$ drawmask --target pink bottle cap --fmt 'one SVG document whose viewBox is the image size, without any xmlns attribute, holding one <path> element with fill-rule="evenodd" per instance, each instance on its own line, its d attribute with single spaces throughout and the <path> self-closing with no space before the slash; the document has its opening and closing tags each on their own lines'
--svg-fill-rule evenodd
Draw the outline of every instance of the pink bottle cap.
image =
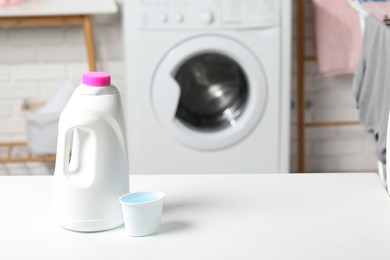
<svg viewBox="0 0 390 260">
<path fill-rule="evenodd" d="M 92 86 L 97 87 L 101 87 L 110 86 L 110 74 L 109 74 L 105 72 L 88 72 L 83 74 L 83 81 L 82 81 L 84 85 Z"/>
</svg>

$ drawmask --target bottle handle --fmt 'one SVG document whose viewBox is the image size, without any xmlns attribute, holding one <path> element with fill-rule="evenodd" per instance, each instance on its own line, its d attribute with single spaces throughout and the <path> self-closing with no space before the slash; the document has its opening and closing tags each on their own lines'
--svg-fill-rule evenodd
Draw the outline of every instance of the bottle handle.
<svg viewBox="0 0 390 260">
<path fill-rule="evenodd" d="M 80 164 L 80 129 L 84 128 L 85 129 L 90 132 L 93 132 L 92 128 L 84 126 L 73 126 L 67 129 L 66 129 L 64 134 L 62 135 L 59 134 L 59 137 L 57 153 L 57 160 L 59 164 L 60 168 L 65 175 L 72 174 L 76 173 L 79 168 Z"/>
<path fill-rule="evenodd" d="M 77 131 L 77 127 L 73 127 L 68 129 L 67 129 L 65 133 L 65 137 L 63 141 L 64 148 L 63 149 L 64 153 L 62 155 L 62 170 L 65 175 L 76 172 L 76 170 L 78 167 L 78 165 L 72 164 L 71 157 L 71 151 L 72 145 L 75 141 L 74 138 L 75 136 L 74 131 Z M 71 170 L 69 169 L 69 165 L 71 165 Z"/>
<path fill-rule="evenodd" d="M 88 115 L 83 116 L 82 120 L 78 120 L 70 125 L 66 123 L 63 128 L 59 125 L 60 132 L 59 130 L 57 153 L 58 166 L 56 164 L 56 169 L 60 175 L 67 179 L 70 185 L 74 187 L 83 188 L 90 186 L 95 180 L 96 174 L 94 174 L 100 167 L 101 161 L 97 161 L 93 163 L 85 162 L 85 158 L 89 159 L 91 155 L 93 159 L 100 154 L 96 150 L 97 146 L 101 144 L 97 139 L 98 135 L 104 134 L 99 126 L 102 122 L 102 119 L 113 130 L 118 139 L 126 165 L 128 165 L 126 138 L 125 134 L 118 121 L 110 115 L 103 114 L 98 111 L 89 111 Z"/>
<path fill-rule="evenodd" d="M 67 179 L 68 184 L 75 188 L 83 189 L 92 185 L 95 180 L 95 175 L 96 165 L 83 162 L 81 157 L 85 156 L 86 151 L 84 146 L 85 138 L 89 139 L 88 143 L 92 141 L 92 145 L 96 145 L 96 132 L 94 127 L 77 125 L 64 130 L 62 136 L 59 140 L 59 144 L 58 148 L 61 153 L 57 153 L 58 161 L 58 168 L 56 167 L 66 180 Z"/>
<path fill-rule="evenodd" d="M 73 176 L 82 168 L 81 161 L 83 154 L 83 143 L 89 135 L 92 138 L 87 138 L 92 145 L 96 145 L 96 139 L 97 133 L 95 128 L 94 130 L 94 126 L 99 120 L 99 116 L 95 115 L 91 111 L 88 116 L 84 116 L 82 119 L 83 123 L 75 122 L 70 125 L 66 123 L 61 127 L 61 120 L 60 118 L 59 127 L 57 147 L 57 154 L 56 169 L 61 172 L 66 176 L 73 175 Z"/>
</svg>

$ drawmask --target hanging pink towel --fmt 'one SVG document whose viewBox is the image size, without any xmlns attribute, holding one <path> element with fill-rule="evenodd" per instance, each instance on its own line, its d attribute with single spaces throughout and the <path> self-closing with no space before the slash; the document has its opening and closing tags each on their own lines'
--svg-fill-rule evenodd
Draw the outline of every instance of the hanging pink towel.
<svg viewBox="0 0 390 260">
<path fill-rule="evenodd" d="M 313 0 L 315 23 L 315 34 L 317 58 L 317 63 L 319 72 L 325 75 L 353 74 L 359 59 L 361 49 L 362 35 L 359 22 L 359 13 L 349 5 L 347 0 Z"/>
</svg>

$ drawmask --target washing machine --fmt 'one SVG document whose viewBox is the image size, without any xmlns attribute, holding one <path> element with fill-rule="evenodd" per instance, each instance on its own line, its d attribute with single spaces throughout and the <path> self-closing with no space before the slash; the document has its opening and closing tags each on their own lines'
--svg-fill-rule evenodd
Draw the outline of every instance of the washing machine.
<svg viewBox="0 0 390 260">
<path fill-rule="evenodd" d="M 124 3 L 124 22 L 126 73 L 126 99 L 130 174 L 203 174 L 226 173 L 276 173 L 289 171 L 290 60 L 291 28 L 291 0 L 129 0 Z"/>
</svg>

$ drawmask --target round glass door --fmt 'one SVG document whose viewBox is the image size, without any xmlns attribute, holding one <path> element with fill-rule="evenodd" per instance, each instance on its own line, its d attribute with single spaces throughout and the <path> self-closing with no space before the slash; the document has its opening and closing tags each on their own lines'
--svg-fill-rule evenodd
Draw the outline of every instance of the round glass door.
<svg viewBox="0 0 390 260">
<path fill-rule="evenodd" d="M 244 45 L 230 38 L 221 36 L 203 36 L 189 39 L 174 46 L 162 58 L 155 70 L 155 74 L 151 83 L 151 107 L 158 122 L 171 137 L 181 143 L 191 148 L 205 150 L 212 150 L 221 149 L 234 145 L 251 133 L 259 123 L 265 109 L 267 100 L 267 81 L 260 60 Z"/>
<path fill-rule="evenodd" d="M 177 119 L 187 126 L 206 131 L 217 131 L 226 127 L 235 125 L 236 121 L 242 113 L 246 104 L 248 96 L 248 83 L 245 75 L 239 64 L 232 59 L 224 55 L 216 53 L 202 53 L 187 60 L 183 63 L 174 75 L 174 77 L 180 88 L 180 96 L 176 114 Z"/>
</svg>

